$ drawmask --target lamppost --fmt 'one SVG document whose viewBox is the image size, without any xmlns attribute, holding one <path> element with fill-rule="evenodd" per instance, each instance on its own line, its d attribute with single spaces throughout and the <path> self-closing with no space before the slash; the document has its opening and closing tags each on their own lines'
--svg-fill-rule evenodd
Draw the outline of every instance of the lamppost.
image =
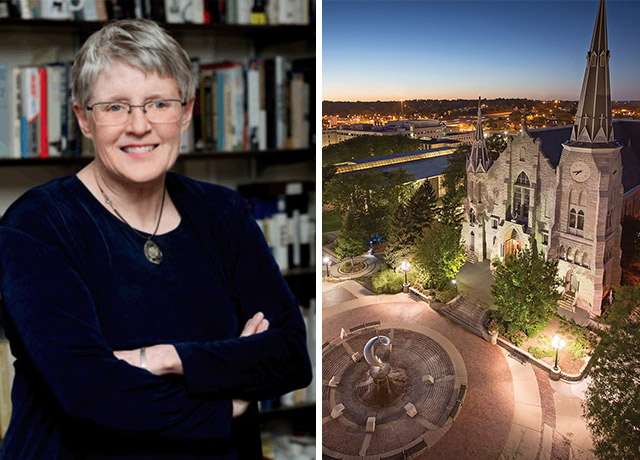
<svg viewBox="0 0 640 460">
<path fill-rule="evenodd" d="M 326 277 L 329 278 L 330 276 L 329 268 L 331 265 L 331 260 L 329 257 L 325 257 L 324 256 L 323 261 L 326 266 Z"/>
<path fill-rule="evenodd" d="M 560 339 L 558 335 L 553 336 L 552 345 L 553 347 L 556 351 L 555 364 L 553 370 L 557 372 L 559 370 L 558 363 L 558 353 L 559 349 L 561 349 L 565 347 L 566 343 L 564 340 Z"/>
<path fill-rule="evenodd" d="M 403 293 L 408 293 L 409 291 L 409 286 L 407 278 L 407 271 L 410 267 L 410 263 L 404 260 L 401 264 L 401 269 L 404 271 L 405 279 L 403 286 Z"/>
</svg>

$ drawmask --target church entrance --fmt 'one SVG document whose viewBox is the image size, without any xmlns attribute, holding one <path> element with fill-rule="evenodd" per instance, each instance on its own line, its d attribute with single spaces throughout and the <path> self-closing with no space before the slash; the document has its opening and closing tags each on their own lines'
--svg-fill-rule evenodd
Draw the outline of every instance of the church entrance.
<svg viewBox="0 0 640 460">
<path fill-rule="evenodd" d="M 511 255 L 515 255 L 516 250 L 521 249 L 522 244 L 517 238 L 517 233 L 515 229 L 511 233 L 507 233 L 504 240 L 504 257 L 506 258 Z"/>
<path fill-rule="evenodd" d="M 470 234 L 470 250 L 474 252 L 475 252 L 475 235 L 473 231 Z"/>
<path fill-rule="evenodd" d="M 578 276 L 574 273 L 573 268 L 567 271 L 565 278 L 565 292 L 570 292 L 575 294 L 578 290 L 579 286 Z"/>
</svg>

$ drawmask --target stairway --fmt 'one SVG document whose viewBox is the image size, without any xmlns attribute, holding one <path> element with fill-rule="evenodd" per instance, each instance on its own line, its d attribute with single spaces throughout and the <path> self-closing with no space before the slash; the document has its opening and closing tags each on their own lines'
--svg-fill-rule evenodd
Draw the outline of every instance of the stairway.
<svg viewBox="0 0 640 460">
<path fill-rule="evenodd" d="M 466 262 L 469 263 L 474 264 L 478 262 L 478 258 L 474 251 L 467 250 L 465 251 L 466 257 Z"/>
<path fill-rule="evenodd" d="M 439 313 L 455 322 L 471 332 L 479 336 L 488 340 L 488 336 L 483 326 L 483 320 L 486 310 L 485 308 L 469 299 L 460 296 L 456 302 L 444 308 L 438 309 Z"/>
<path fill-rule="evenodd" d="M 561 299 L 558 301 L 558 305 L 560 309 L 563 309 L 572 312 L 574 311 L 574 305 L 573 307 L 575 297 L 575 293 L 569 291 L 565 293 L 564 293 Z"/>
</svg>

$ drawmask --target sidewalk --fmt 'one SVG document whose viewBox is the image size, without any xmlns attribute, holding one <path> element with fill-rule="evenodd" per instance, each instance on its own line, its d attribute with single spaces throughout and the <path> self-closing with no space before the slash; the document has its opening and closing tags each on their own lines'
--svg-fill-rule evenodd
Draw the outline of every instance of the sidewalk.
<svg viewBox="0 0 640 460">
<path fill-rule="evenodd" d="M 435 312 L 424 303 L 414 301 L 405 294 L 377 296 L 355 281 L 339 282 L 323 282 L 323 341 L 334 338 L 340 329 L 369 320 L 383 320 L 387 318 L 403 322 L 428 324 L 448 337 L 461 352 L 469 373 L 469 399 L 465 401 L 460 414 L 449 432 L 426 452 L 418 457 L 425 460 L 442 458 L 475 459 L 482 453 L 494 452 L 494 458 L 505 460 L 545 460 L 596 459 L 589 451 L 592 445 L 582 414 L 581 404 L 584 397 L 585 381 L 574 383 L 550 381 L 547 374 L 528 364 L 524 365 L 509 356 L 507 351 L 482 340 Z M 482 280 L 481 271 L 470 269 L 463 276 L 463 280 Z M 485 432 L 491 426 L 490 441 Z M 502 446 L 496 453 L 497 441 Z M 484 292 L 481 287 L 474 292 Z"/>
</svg>

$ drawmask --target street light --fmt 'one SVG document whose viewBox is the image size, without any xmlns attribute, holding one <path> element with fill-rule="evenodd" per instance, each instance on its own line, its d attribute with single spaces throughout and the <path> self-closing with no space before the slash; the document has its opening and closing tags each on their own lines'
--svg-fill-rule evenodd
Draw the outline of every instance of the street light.
<svg viewBox="0 0 640 460">
<path fill-rule="evenodd" d="M 558 353 L 559 349 L 561 349 L 565 347 L 566 343 L 564 340 L 560 339 L 558 335 L 553 336 L 552 345 L 553 347 L 556 351 L 555 364 L 553 370 L 557 372 L 559 370 L 558 365 Z"/>
<path fill-rule="evenodd" d="M 410 267 L 410 263 L 404 260 L 401 264 L 401 269 L 404 271 L 405 279 L 403 286 L 403 292 L 408 294 L 409 290 L 409 286 L 407 278 L 407 271 Z"/>
<path fill-rule="evenodd" d="M 331 261 L 329 257 L 325 257 L 324 256 L 323 261 L 326 266 L 326 277 L 328 278 L 330 277 L 329 268 L 331 264 Z"/>
</svg>

